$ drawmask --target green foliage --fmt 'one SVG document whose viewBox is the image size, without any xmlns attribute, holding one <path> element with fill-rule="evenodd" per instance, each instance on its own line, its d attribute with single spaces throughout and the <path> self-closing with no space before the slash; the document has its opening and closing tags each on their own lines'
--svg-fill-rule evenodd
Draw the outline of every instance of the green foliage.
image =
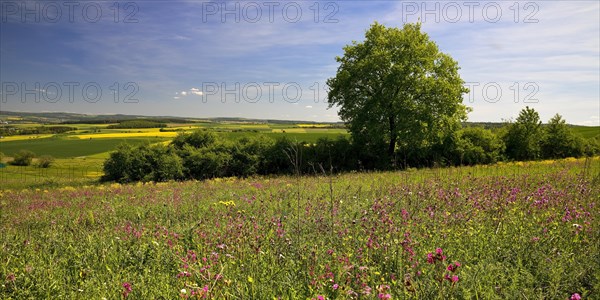
<svg viewBox="0 0 600 300">
<path fill-rule="evenodd" d="M 265 150 L 264 154 L 265 160 L 264 160 L 260 169 L 260 174 L 292 174 L 294 170 L 294 167 L 287 153 L 289 153 L 291 148 L 295 146 L 297 147 L 298 143 L 291 140 L 284 136 L 284 137 L 275 140 L 273 144 Z"/>
<path fill-rule="evenodd" d="M 552 117 L 544 129 L 545 131 L 544 138 L 541 142 L 541 146 L 543 157 L 548 158 L 556 158 L 579 157 L 585 154 L 586 150 L 586 141 L 580 135 L 576 135 L 571 128 L 570 129 L 563 118 L 557 113 L 553 118 Z"/>
<path fill-rule="evenodd" d="M 520 113 L 517 119 L 514 123 L 509 124 L 508 130 L 504 136 L 504 140 L 506 145 L 506 154 L 510 159 L 519 160 L 533 160 L 541 158 L 541 142 L 543 139 L 543 131 L 539 115 L 533 108 L 525 107 Z"/>
<path fill-rule="evenodd" d="M 163 181 L 179 179 L 183 178 L 183 167 L 181 158 L 171 149 L 162 145 L 145 145 L 133 146 L 122 143 L 116 151 L 111 153 L 109 158 L 104 163 L 104 175 L 103 180 L 108 181 L 126 182 L 139 181 Z"/>
<path fill-rule="evenodd" d="M 317 171 L 338 171 L 336 172 L 355 170 L 358 168 L 358 155 L 350 141 L 344 138 L 339 138 L 334 140 L 323 138 L 321 138 L 310 148 L 312 153 L 309 154 L 308 164 L 312 166 L 316 166 Z"/>
<path fill-rule="evenodd" d="M 27 150 L 21 150 L 17 153 L 13 155 L 13 160 L 9 162 L 11 165 L 20 166 L 27 166 L 31 165 L 32 161 L 32 160 L 35 156 L 36 155 L 32 152 Z"/>
<path fill-rule="evenodd" d="M 472 165 L 479 164 L 491 164 L 501 160 L 504 149 L 504 142 L 491 131 L 480 127 L 468 127 L 463 129 L 459 133 L 458 149 L 460 157 L 460 164 Z"/>
<path fill-rule="evenodd" d="M 231 144 L 227 147 L 232 158 L 228 170 L 231 176 L 240 176 L 244 177 L 256 174 L 259 172 L 260 166 L 264 164 L 265 158 L 264 154 L 269 147 L 273 144 L 272 141 L 263 137 L 261 138 L 244 138 L 235 143 Z"/>
<path fill-rule="evenodd" d="M 60 126 L 49 126 L 27 127 L 4 126 L 0 126 L 0 136 L 24 135 L 43 134 L 58 134 L 76 130 L 78 129 L 76 127 Z"/>
<path fill-rule="evenodd" d="M 224 152 L 213 151 L 218 148 L 211 149 L 207 148 L 201 148 L 199 149 L 185 144 L 184 148 L 177 152 L 182 159 L 185 177 L 195 179 L 205 179 L 226 176 L 226 167 L 229 163 L 231 159 L 230 153 Z"/>
<path fill-rule="evenodd" d="M 468 92 L 458 72 L 458 64 L 448 55 L 440 52 L 435 42 L 431 41 L 426 33 L 421 32 L 421 24 L 405 24 L 403 28 L 387 28 L 375 22 L 366 33 L 365 41 L 344 46 L 344 56 L 335 58 L 340 64 L 336 76 L 326 81 L 330 89 L 328 96 L 329 107 L 339 106 L 339 116 L 347 125 L 355 142 L 361 147 L 362 152 L 370 153 L 373 157 L 366 159 L 369 166 L 377 167 L 380 162 L 372 158 L 385 156 L 395 162 L 397 152 L 406 165 L 409 159 L 425 166 L 436 154 L 430 153 L 435 144 L 440 144 L 448 136 L 460 128 L 460 121 L 466 118 L 467 109 L 462 103 L 462 95 Z"/>
<path fill-rule="evenodd" d="M 299 155 L 297 166 L 302 173 L 320 174 L 324 171 L 333 171 L 337 172 L 354 170 L 358 168 L 358 153 L 347 139 L 341 137 L 335 140 L 321 138 L 315 143 L 293 142 L 285 138 L 274 140 L 265 136 L 245 137 L 233 141 L 219 138 L 211 132 L 199 130 L 189 134 L 179 134 L 168 147 L 141 146 L 135 147 L 128 145 L 122 145 L 110 155 L 104 166 L 105 175 L 104 180 L 120 182 L 179 179 L 204 179 L 235 176 L 246 177 L 258 174 L 289 174 L 293 172 L 295 167 L 290 156 L 290 152 L 295 149 Z M 161 176 L 155 177 L 155 173 L 163 173 L 154 169 L 161 166 L 160 159 L 164 157 L 173 160 L 173 156 L 177 156 L 181 163 L 181 173 L 176 172 L 175 176 Z M 168 149 L 161 152 L 157 154 L 155 149 Z"/>
<path fill-rule="evenodd" d="M 117 124 L 110 125 L 105 128 L 110 129 L 125 129 L 146 128 L 163 128 L 168 126 L 164 123 L 160 122 L 151 120 L 146 120 L 140 119 L 142 120 L 128 120 L 120 122 Z"/>
<path fill-rule="evenodd" d="M 41 155 L 37 160 L 38 167 L 43 168 L 48 168 L 53 164 L 55 160 L 52 156 L 48 155 Z"/>
<path fill-rule="evenodd" d="M 155 182 L 181 179 L 183 176 L 183 167 L 181 159 L 173 150 L 163 145 L 156 145 L 149 148 L 147 159 L 153 167 L 151 173 L 147 175 L 144 179 L 148 179 Z"/>
<path fill-rule="evenodd" d="M 585 155 L 590 156 L 599 155 L 600 153 L 600 136 L 598 137 L 586 140 L 584 144 L 585 148 Z"/>
<path fill-rule="evenodd" d="M 213 144 L 216 140 L 216 136 L 214 133 L 204 130 L 197 130 L 191 133 L 180 133 L 172 140 L 171 144 L 177 148 L 180 149 L 187 145 L 191 146 L 195 148 L 202 148 L 207 147 Z"/>
</svg>

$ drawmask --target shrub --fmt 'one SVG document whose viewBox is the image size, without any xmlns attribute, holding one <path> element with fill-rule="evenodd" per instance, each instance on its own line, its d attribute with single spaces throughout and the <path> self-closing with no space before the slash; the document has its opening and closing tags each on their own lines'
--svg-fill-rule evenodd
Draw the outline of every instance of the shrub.
<svg viewBox="0 0 600 300">
<path fill-rule="evenodd" d="M 227 152 L 215 151 L 215 149 L 209 149 L 207 148 L 199 149 L 189 146 L 187 146 L 178 153 L 182 157 L 184 172 L 186 177 L 196 179 L 205 179 L 226 176 L 228 166 L 231 160 L 231 156 Z"/>
<path fill-rule="evenodd" d="M 14 155 L 13 160 L 9 163 L 16 166 L 27 166 L 31 165 L 32 160 L 35 156 L 36 155 L 32 152 L 27 150 L 21 150 L 16 154 Z"/>
<path fill-rule="evenodd" d="M 48 155 L 43 155 L 38 158 L 38 162 L 37 163 L 40 168 L 48 168 L 54 163 L 54 159 L 52 156 Z"/>
<path fill-rule="evenodd" d="M 160 181 L 174 180 L 183 178 L 183 166 L 181 158 L 176 154 L 174 150 L 163 145 L 149 146 L 146 158 L 151 168 L 151 172 L 144 177 L 145 180 Z"/>
<path fill-rule="evenodd" d="M 545 128 L 545 134 L 541 144 L 542 151 L 544 158 L 555 158 L 578 157 L 585 155 L 587 143 L 584 138 L 579 135 L 574 133 L 568 126 L 565 120 L 557 113 L 548 123 L 548 124 Z"/>
<path fill-rule="evenodd" d="M 532 108 L 527 107 L 521 111 L 515 123 L 510 124 L 504 138 L 506 146 L 506 154 L 510 159 L 519 160 L 532 160 L 540 158 L 541 154 L 541 143 L 544 133 L 538 113 Z"/>
<path fill-rule="evenodd" d="M 504 147 L 502 140 L 489 130 L 479 127 L 469 127 L 461 130 L 459 133 L 458 152 L 459 151 L 460 164 L 474 165 L 475 164 L 487 164 L 494 163 L 500 160 Z"/>
<path fill-rule="evenodd" d="M 101 180 L 110 181 L 126 182 L 137 181 L 165 181 L 183 178 L 183 168 L 182 159 L 176 154 L 174 150 L 165 146 L 161 145 L 152 146 L 148 145 L 142 145 L 135 147 L 124 144 L 119 146 L 117 150 L 111 153 L 109 158 L 104 162 L 104 176 Z"/>
<path fill-rule="evenodd" d="M 127 144 L 122 144 L 117 147 L 116 151 L 112 152 L 109 157 L 104 163 L 103 167 L 104 171 L 103 181 L 126 181 L 127 169 L 129 168 L 130 158 L 132 155 L 133 147 Z"/>
<path fill-rule="evenodd" d="M 200 148 L 207 147 L 215 143 L 216 139 L 216 135 L 212 133 L 205 130 L 197 130 L 189 134 L 183 133 L 178 134 L 171 143 L 176 149 L 182 149 L 185 145 L 189 145 L 196 148 Z"/>
<path fill-rule="evenodd" d="M 294 167 L 291 162 L 288 156 L 286 155 L 290 150 L 294 143 L 286 137 L 278 139 L 269 147 L 264 151 L 262 165 L 259 170 L 259 173 L 264 174 L 290 174 L 294 172 Z"/>
</svg>

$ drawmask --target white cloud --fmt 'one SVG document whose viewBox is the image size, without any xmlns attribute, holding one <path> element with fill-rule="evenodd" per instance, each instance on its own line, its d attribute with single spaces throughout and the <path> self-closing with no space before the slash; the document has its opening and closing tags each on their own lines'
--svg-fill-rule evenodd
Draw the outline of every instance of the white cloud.
<svg viewBox="0 0 600 300">
<path fill-rule="evenodd" d="M 196 88 L 192 88 L 186 91 L 176 92 L 175 91 L 175 95 L 177 95 L 183 97 L 190 95 L 202 96 L 203 94 L 203 93 L 200 89 Z M 176 98 L 179 99 L 179 97 Z"/>
<path fill-rule="evenodd" d="M 181 98 L 177 96 L 176 96 L 172 98 L 176 100 Z"/>
<path fill-rule="evenodd" d="M 578 125 L 591 126 L 600 126 L 600 116 L 591 116 L 589 119 L 582 122 L 578 123 Z"/>
<path fill-rule="evenodd" d="M 191 88 L 190 91 L 190 93 L 194 95 L 200 96 L 204 95 L 202 94 L 204 93 L 197 88 Z"/>
</svg>

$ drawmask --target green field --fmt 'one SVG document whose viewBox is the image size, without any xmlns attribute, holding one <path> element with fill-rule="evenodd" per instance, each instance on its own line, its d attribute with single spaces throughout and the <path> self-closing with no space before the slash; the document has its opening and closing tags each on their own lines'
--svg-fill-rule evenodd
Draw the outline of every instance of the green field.
<svg viewBox="0 0 600 300">
<path fill-rule="evenodd" d="M 600 138 L 600 126 L 573 126 L 572 128 L 574 132 L 578 133 L 584 137 L 585 138 Z"/>
<path fill-rule="evenodd" d="M 77 186 L 98 184 L 98 179 L 103 173 L 103 163 L 104 163 L 106 153 L 83 158 L 75 158 L 57 159 L 50 168 L 39 168 L 34 164 L 30 166 L 13 166 L 9 165 L 0 169 L 0 190 L 7 189 L 43 189 L 61 186 Z"/>
<path fill-rule="evenodd" d="M 352 173 L 332 176 L 227 178 L 214 180 L 124 185 L 118 184 L 0 191 L 0 299 L 175 299 L 180 298 L 207 299 L 567 299 L 576 292 L 584 299 L 597 299 L 600 290 L 600 158 L 521 163 L 504 163 L 490 166 L 432 169 L 398 172 Z"/>
<path fill-rule="evenodd" d="M 5 139 L 0 139 L 0 151 L 9 156 L 23 149 L 32 151 L 38 155 L 51 155 L 57 158 L 65 158 L 87 156 L 111 151 L 115 149 L 118 144 L 123 143 L 133 144 L 162 142 L 172 139 L 178 132 L 174 131 L 162 132 L 157 129 L 104 129 L 108 124 L 68 124 L 79 129 L 69 133 L 52 136 L 52 135 L 12 136 Z M 214 132 L 219 136 L 232 140 L 251 136 L 262 135 L 273 138 L 287 137 L 292 140 L 314 142 L 320 138 L 329 138 L 334 139 L 340 136 L 347 136 L 346 129 L 330 128 L 301 128 L 293 124 L 255 124 L 233 123 L 195 123 L 191 124 L 170 124 L 169 130 L 180 130 L 187 132 L 203 128 Z M 30 126 L 28 123 L 20 126 Z M 13 140 L 16 136 L 20 140 Z"/>
<path fill-rule="evenodd" d="M 11 156 L 18 151 L 23 149 L 31 151 L 39 155 L 51 155 L 57 158 L 71 158 L 83 156 L 87 156 L 110 151 L 115 149 L 121 143 L 137 144 L 146 143 L 154 143 L 167 140 L 162 138 L 121 138 L 99 139 L 76 139 L 60 136 L 45 138 L 4 142 L 0 142 L 1 151 L 6 155 Z"/>
</svg>

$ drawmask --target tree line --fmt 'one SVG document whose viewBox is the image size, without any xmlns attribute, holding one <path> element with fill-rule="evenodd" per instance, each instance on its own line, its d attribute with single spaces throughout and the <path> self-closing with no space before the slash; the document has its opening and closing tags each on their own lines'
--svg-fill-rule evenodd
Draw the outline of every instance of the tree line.
<svg viewBox="0 0 600 300">
<path fill-rule="evenodd" d="M 221 138 L 209 131 L 201 129 L 190 133 L 180 133 L 169 145 L 120 145 L 104 163 L 104 180 L 122 182 L 179 180 L 194 179 L 199 180 L 220 177 L 300 173 L 306 174 L 374 170 L 388 170 L 418 167 L 453 166 L 483 164 L 491 164 L 501 161 L 551 159 L 600 154 L 600 141 L 596 139 L 586 139 L 574 132 L 557 113 L 547 124 L 542 125 L 537 112 L 526 106 L 515 121 L 497 129 L 488 129 L 478 126 L 465 127 L 449 134 L 438 144 L 404 153 L 399 151 L 391 154 L 387 152 L 387 147 L 380 147 L 378 151 L 364 151 L 364 145 L 351 138 L 340 137 L 336 139 L 322 138 L 313 143 L 295 141 L 285 138 L 274 139 L 261 135 L 232 140 Z"/>
<path fill-rule="evenodd" d="M 0 136 L 24 135 L 41 134 L 59 134 L 71 131 L 77 130 L 77 127 L 61 126 L 48 126 L 26 127 L 4 126 L 0 126 Z"/>
<path fill-rule="evenodd" d="M 116 124 L 109 125 L 105 128 L 110 129 L 125 129 L 148 128 L 163 128 L 167 127 L 167 123 L 151 120 L 140 119 L 138 120 L 128 120 L 120 122 Z"/>
</svg>

